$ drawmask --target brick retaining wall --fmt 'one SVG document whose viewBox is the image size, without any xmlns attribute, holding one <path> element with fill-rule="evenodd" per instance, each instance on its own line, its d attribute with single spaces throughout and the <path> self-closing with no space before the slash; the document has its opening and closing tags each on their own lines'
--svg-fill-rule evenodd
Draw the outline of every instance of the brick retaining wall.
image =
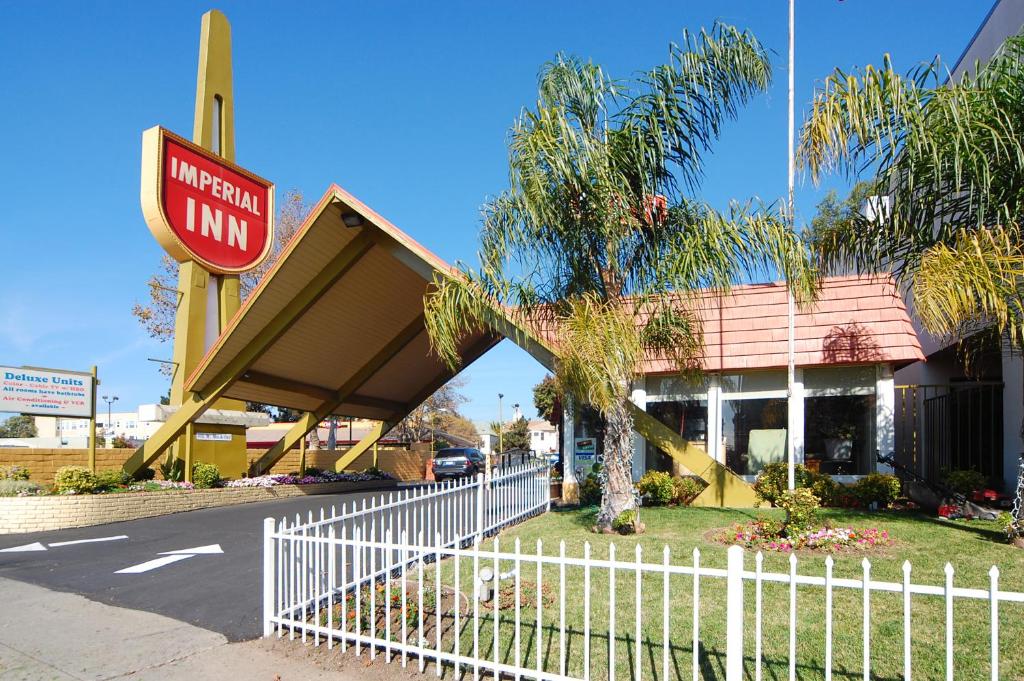
<svg viewBox="0 0 1024 681">
<path fill-rule="evenodd" d="M 69 465 L 87 466 L 88 462 L 88 449 L 58 449 L 0 448 L 0 466 L 18 465 L 28 467 L 32 480 L 41 483 L 52 483 L 57 469 Z M 381 469 L 404 481 L 423 480 L 426 462 L 431 457 L 429 452 L 413 451 L 400 447 L 383 447 L 379 449 L 378 464 Z M 97 448 L 96 461 L 98 471 L 119 469 L 135 450 Z M 334 470 L 335 463 L 348 450 L 322 450 L 307 450 L 306 465 L 324 470 Z M 275 474 L 284 474 L 298 470 L 300 455 L 298 449 L 292 449 L 274 465 L 271 472 Z M 361 471 L 372 465 L 373 453 L 371 448 L 348 466 L 346 470 Z M 250 464 L 266 452 L 261 449 L 248 449 L 246 455 Z M 154 470 L 160 471 L 155 464 Z"/>
<path fill-rule="evenodd" d="M 285 485 L 268 488 L 229 488 L 202 490 L 176 490 L 112 494 L 27 497 L 0 497 L 0 535 L 53 530 L 102 524 L 163 515 L 200 509 L 311 495 L 339 493 L 372 489 L 393 489 L 398 483 L 385 481 L 328 483 L 309 485 Z"/>
</svg>

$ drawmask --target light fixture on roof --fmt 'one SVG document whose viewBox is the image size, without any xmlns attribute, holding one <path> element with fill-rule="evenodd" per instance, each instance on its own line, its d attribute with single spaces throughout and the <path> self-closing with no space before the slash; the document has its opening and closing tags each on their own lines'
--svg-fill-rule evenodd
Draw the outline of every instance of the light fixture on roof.
<svg viewBox="0 0 1024 681">
<path fill-rule="evenodd" d="M 342 220 L 346 226 L 352 228 L 361 226 L 364 221 L 363 217 L 357 213 L 353 212 L 342 214 Z"/>
</svg>

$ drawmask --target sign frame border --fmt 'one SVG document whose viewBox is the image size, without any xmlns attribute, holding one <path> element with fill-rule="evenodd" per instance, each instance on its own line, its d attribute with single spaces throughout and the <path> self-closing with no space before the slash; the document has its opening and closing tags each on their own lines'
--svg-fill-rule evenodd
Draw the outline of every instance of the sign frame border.
<svg viewBox="0 0 1024 681">
<path fill-rule="evenodd" d="M 71 419 L 82 419 L 95 420 L 97 411 L 96 398 L 97 388 L 100 382 L 95 373 L 83 371 L 26 365 L 17 366 L 9 365 L 0 365 L 6 368 L 26 370 L 38 372 L 49 372 L 86 377 L 90 383 L 90 391 L 91 413 L 86 416 L 59 414 L 55 414 L 51 412 L 39 412 L 35 411 L 21 412 L 10 412 L 24 415 Z"/>
<path fill-rule="evenodd" d="M 266 261 L 273 248 L 275 207 L 274 194 L 275 187 L 274 183 L 243 168 L 225 158 L 213 154 L 208 150 L 158 125 L 143 131 L 141 183 L 140 199 L 143 216 L 150 231 L 166 252 L 179 262 L 194 261 L 213 274 L 240 274 L 254 269 Z M 202 156 L 216 156 L 215 161 L 259 184 L 267 187 L 268 198 L 266 207 L 267 217 L 266 237 L 263 251 L 257 259 L 245 267 L 223 267 L 207 260 L 191 250 L 175 233 L 164 211 L 162 202 L 164 149 L 164 139 L 169 139 Z"/>
</svg>

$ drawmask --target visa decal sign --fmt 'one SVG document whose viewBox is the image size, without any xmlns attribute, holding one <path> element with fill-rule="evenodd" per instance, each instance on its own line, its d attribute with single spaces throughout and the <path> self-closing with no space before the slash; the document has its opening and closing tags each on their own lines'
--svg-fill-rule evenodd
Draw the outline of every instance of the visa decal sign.
<svg viewBox="0 0 1024 681">
<path fill-rule="evenodd" d="M 158 126 L 143 132 L 143 149 L 141 200 L 143 213 L 150 230 L 169 254 L 180 262 L 194 260 L 213 273 L 239 273 L 252 269 L 268 256 L 273 242 L 273 184 Z"/>
</svg>

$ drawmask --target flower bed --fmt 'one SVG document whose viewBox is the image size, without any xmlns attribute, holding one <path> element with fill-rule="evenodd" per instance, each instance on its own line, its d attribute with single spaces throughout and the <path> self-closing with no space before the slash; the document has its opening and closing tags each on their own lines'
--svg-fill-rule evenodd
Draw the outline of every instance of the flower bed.
<svg viewBox="0 0 1024 681">
<path fill-rule="evenodd" d="M 728 545 L 737 544 L 753 550 L 787 552 L 803 550 L 821 551 L 831 553 L 844 552 L 869 551 L 892 546 L 894 542 L 887 531 L 876 528 L 822 527 L 786 535 L 779 524 L 767 519 L 761 519 L 747 524 L 737 524 L 729 528 L 713 532 L 712 540 Z"/>
<path fill-rule="evenodd" d="M 230 488 L 247 487 L 274 487 L 280 485 L 302 485 L 344 482 L 388 481 L 396 479 L 388 473 L 380 472 L 346 473 L 322 472 L 315 475 L 267 475 L 223 481 L 222 486 Z"/>
<path fill-rule="evenodd" d="M 209 489 L 198 489 L 162 487 L 164 481 L 145 483 L 158 486 L 156 490 L 114 490 L 97 494 L 54 494 L 23 497 L 0 497 L 0 535 L 96 525 L 208 508 L 313 495 L 346 493 L 360 491 L 394 489 L 398 486 L 396 481 L 377 478 L 358 482 L 347 481 L 306 484 L 279 484 L 268 487 L 229 487 Z"/>
</svg>

